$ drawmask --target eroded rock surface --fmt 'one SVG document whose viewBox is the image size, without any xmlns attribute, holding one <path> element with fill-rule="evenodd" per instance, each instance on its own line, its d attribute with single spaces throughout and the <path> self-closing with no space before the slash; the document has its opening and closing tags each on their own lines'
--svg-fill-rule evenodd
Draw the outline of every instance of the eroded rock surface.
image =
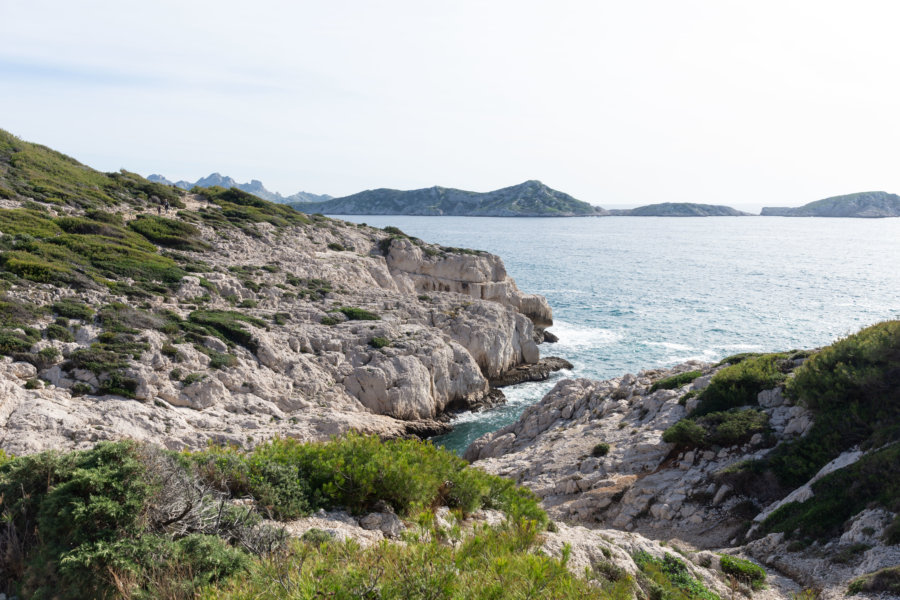
<svg viewBox="0 0 900 600">
<path fill-rule="evenodd" d="M 109 374 L 68 366 L 67 357 L 108 337 L 107 328 L 96 317 L 68 322 L 72 341 L 41 339 L 30 350 L 57 349 L 57 358 L 41 368 L 5 357 L 0 364 L 0 447 L 17 454 L 53 449 L 83 448 L 99 440 L 126 437 L 156 441 L 172 448 L 201 447 L 209 440 L 250 445 L 278 434 L 313 440 L 352 430 L 393 437 L 440 429 L 434 420 L 452 405 L 456 411 L 485 403 L 490 390 L 489 379 L 540 359 L 537 340 L 552 322 L 551 311 L 542 297 L 520 293 L 498 257 L 486 253 L 449 250 L 365 226 L 318 218 L 308 225 L 277 228 L 266 223 L 255 224 L 252 236 L 235 229 L 226 235 L 198 223 L 210 251 L 183 254 L 209 266 L 201 272 L 185 276 L 172 295 L 151 295 L 136 308 L 146 322 L 135 325 L 134 341 L 142 346 L 120 374 L 131 385 L 130 398 L 100 393 Z M 241 323 L 251 341 L 237 344 L 215 336 L 186 339 L 161 327 L 166 314 L 188 321 L 195 310 L 239 312 L 252 320 Z M 128 298 L 98 289 L 74 290 L 42 284 L 11 288 L 6 294 L 45 307 L 65 298 L 76 298 L 96 310 L 117 302 L 133 306 Z M 209 208 L 197 197 L 186 197 L 188 209 Z M 24 388 L 28 379 L 42 380 L 35 390 Z M 54 320 L 49 314 L 34 326 L 46 326 Z"/>
</svg>

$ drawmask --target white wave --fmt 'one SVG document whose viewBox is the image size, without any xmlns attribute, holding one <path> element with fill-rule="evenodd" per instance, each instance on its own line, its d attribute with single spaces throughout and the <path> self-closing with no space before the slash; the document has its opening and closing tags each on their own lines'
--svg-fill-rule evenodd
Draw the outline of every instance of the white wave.
<svg viewBox="0 0 900 600">
<path fill-rule="evenodd" d="M 624 337 L 622 333 L 609 329 L 580 326 L 562 321 L 555 321 L 551 330 L 559 339 L 558 345 L 566 348 L 577 349 L 608 345 L 618 342 Z"/>
<path fill-rule="evenodd" d="M 668 342 L 647 342 L 647 345 L 652 346 L 665 348 L 669 350 L 680 351 L 689 351 L 694 349 L 693 347 L 688 345 Z"/>
</svg>

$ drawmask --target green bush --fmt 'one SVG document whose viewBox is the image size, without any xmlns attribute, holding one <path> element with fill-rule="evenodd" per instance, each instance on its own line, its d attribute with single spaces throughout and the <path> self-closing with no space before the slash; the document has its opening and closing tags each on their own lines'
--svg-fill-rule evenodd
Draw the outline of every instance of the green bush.
<svg viewBox="0 0 900 600">
<path fill-rule="evenodd" d="M 738 363 L 723 369 L 713 376 L 708 387 L 703 390 L 699 397 L 699 404 L 691 416 L 696 417 L 713 412 L 724 411 L 732 408 L 749 405 L 756 405 L 759 392 L 776 387 L 784 382 L 786 374 L 781 370 L 787 355 L 779 354 L 768 354 L 747 358 Z"/>
<path fill-rule="evenodd" d="M 380 349 L 391 345 L 391 340 L 387 338 L 383 337 L 379 337 L 375 336 L 367 344 L 373 348 Z"/>
<path fill-rule="evenodd" d="M 858 594 L 863 592 L 874 593 L 884 592 L 890 594 L 900 596 L 900 566 L 891 566 L 856 578 L 850 582 L 848 589 L 848 594 Z"/>
<path fill-rule="evenodd" d="M 258 343 L 251 332 L 244 328 L 244 324 L 249 324 L 259 327 L 265 327 L 265 322 L 260 319 L 234 311 L 210 310 L 198 310 L 189 314 L 188 318 L 190 322 L 204 327 L 211 335 L 227 341 L 241 345 L 255 352 L 258 347 Z"/>
<path fill-rule="evenodd" d="M 662 559 L 656 558 L 646 552 L 640 551 L 633 556 L 635 562 L 648 582 L 649 594 L 650 598 L 668 598 L 690 600 L 720 600 L 718 596 L 709 590 L 699 581 L 691 576 L 684 562 L 671 554 L 666 553 Z"/>
<path fill-rule="evenodd" d="M 749 586 L 754 590 L 758 590 L 764 587 L 766 579 L 766 573 L 763 568 L 750 561 L 724 554 L 720 556 L 720 564 L 723 572 L 732 576 L 739 581 Z"/>
<path fill-rule="evenodd" d="M 503 509 L 514 518 L 523 518 L 545 523 L 546 517 L 533 494 L 509 481 L 468 467 L 465 461 L 426 442 L 411 440 L 396 440 L 381 442 L 378 438 L 353 434 L 325 443 L 302 444 L 292 439 L 276 439 L 259 446 L 247 457 L 233 450 L 213 448 L 194 457 L 211 482 L 235 495 L 250 494 L 275 514 L 286 518 L 306 509 L 344 507 L 358 514 L 370 510 L 380 502 L 386 502 L 400 514 L 412 514 L 424 508 L 444 504 L 468 513 L 482 507 Z M 290 502 L 275 500 L 289 498 Z"/>
<path fill-rule="evenodd" d="M 667 429 L 663 434 L 663 441 L 667 443 L 671 443 L 686 447 L 698 447 L 703 445 L 706 437 L 706 429 L 691 419 L 687 418 L 683 418 Z"/>
<path fill-rule="evenodd" d="M 380 316 L 364 309 L 353 307 L 345 307 L 347 306 L 338 308 L 338 311 L 344 314 L 348 320 L 380 320 Z"/>
<path fill-rule="evenodd" d="M 84 321 L 89 321 L 93 318 L 94 310 L 86 304 L 78 300 L 68 298 L 57 301 L 51 306 L 51 310 L 56 314 L 62 317 L 72 319 L 78 319 Z"/>
<path fill-rule="evenodd" d="M 143 236 L 150 241 L 158 245 L 180 250 L 193 251 L 205 251 L 211 248 L 209 244 L 201 239 L 200 230 L 192 224 L 182 221 L 151 215 L 142 215 L 128 223 L 128 227 Z"/>
<path fill-rule="evenodd" d="M 739 410 L 734 409 L 724 412 L 715 412 L 696 419 L 684 418 L 666 430 L 663 435 L 663 440 L 668 443 L 674 443 L 686 447 L 696 447 L 705 448 L 717 445 L 725 447 L 746 443 L 757 433 L 764 433 L 768 431 L 768 416 L 765 412 L 755 409 Z"/>
<path fill-rule="evenodd" d="M 47 339 L 54 340 L 59 340 L 65 342 L 70 342 L 74 341 L 74 337 L 68 328 L 55 323 L 47 326 L 46 331 Z"/>
<path fill-rule="evenodd" d="M 326 315 L 320 321 L 321 325 L 332 326 L 338 324 L 342 322 L 342 320 L 338 318 Z"/>
<path fill-rule="evenodd" d="M 793 502 L 783 505 L 767 517 L 762 526 L 767 531 L 784 532 L 789 535 L 800 538 L 807 537 L 824 540 L 840 534 L 846 521 L 870 505 L 880 505 L 894 512 L 900 512 L 900 443 L 896 443 L 863 457 L 856 463 L 828 474 L 812 484 L 813 496 L 804 502 Z"/>
<path fill-rule="evenodd" d="M 697 370 L 678 374 L 658 380 L 651 387 L 649 391 L 652 393 L 660 389 L 669 390 L 679 388 L 686 384 L 691 382 L 702 375 L 702 372 Z"/>
<path fill-rule="evenodd" d="M 607 443 L 597 443 L 593 448 L 591 454 L 594 457 L 601 457 L 605 456 L 609 453 L 610 449 L 610 445 Z"/>
<path fill-rule="evenodd" d="M 812 409 L 816 415 L 811 430 L 803 437 L 778 447 L 769 461 L 771 468 L 785 485 L 795 487 L 810 479 L 823 465 L 858 444 L 864 448 L 877 447 L 900 439 L 900 321 L 888 321 L 864 329 L 821 350 L 795 371 L 795 375 L 786 385 L 786 394 Z"/>
<path fill-rule="evenodd" d="M 345 247 L 341 244 L 332 242 L 327 244 L 327 248 L 331 250 L 338 251 L 345 251 Z"/>
</svg>

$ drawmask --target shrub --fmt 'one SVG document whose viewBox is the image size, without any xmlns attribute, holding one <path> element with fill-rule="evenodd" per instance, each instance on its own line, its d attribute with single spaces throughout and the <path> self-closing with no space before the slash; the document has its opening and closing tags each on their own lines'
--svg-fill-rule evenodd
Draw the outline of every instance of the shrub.
<svg viewBox="0 0 900 600">
<path fill-rule="evenodd" d="M 669 390 L 679 388 L 686 384 L 691 382 L 702 375 L 702 372 L 697 370 L 678 374 L 658 380 L 651 387 L 649 391 L 652 393 L 660 389 Z"/>
<path fill-rule="evenodd" d="M 203 380 L 205 378 L 205 374 L 194 372 L 187 375 L 183 378 L 182 382 L 184 386 L 188 386 Z"/>
<path fill-rule="evenodd" d="M 734 577 L 739 581 L 749 586 L 754 590 L 758 590 L 764 587 L 766 579 L 766 573 L 763 568 L 750 561 L 724 554 L 720 556 L 720 564 L 723 572 Z"/>
<path fill-rule="evenodd" d="M 759 392 L 779 386 L 787 377 L 780 369 L 786 356 L 781 354 L 768 354 L 745 359 L 738 363 L 723 369 L 714 375 L 708 387 L 700 393 L 698 406 L 691 416 L 696 417 L 709 413 L 747 405 L 756 405 Z"/>
<path fill-rule="evenodd" d="M 342 320 L 338 318 L 326 315 L 320 321 L 321 325 L 332 326 L 342 322 Z"/>
<path fill-rule="evenodd" d="M 645 552 L 639 551 L 633 557 L 636 564 L 647 579 L 651 582 L 650 588 L 650 597 L 668 598 L 685 598 L 689 600 L 719 600 L 718 596 L 709 590 L 699 581 L 691 576 L 684 562 L 667 552 L 662 559 L 656 558 Z"/>
<path fill-rule="evenodd" d="M 73 299 L 66 298 L 55 302 L 51 307 L 52 311 L 56 314 L 64 318 L 77 319 L 84 321 L 89 321 L 92 319 L 94 312 L 92 308 L 83 302 Z"/>
<path fill-rule="evenodd" d="M 245 329 L 244 324 L 251 324 L 258 327 L 265 327 L 265 322 L 260 319 L 234 311 L 210 310 L 198 310 L 189 314 L 188 319 L 191 323 L 199 325 L 210 334 L 223 340 L 242 345 L 255 352 L 259 344 L 249 330 Z"/>
<path fill-rule="evenodd" d="M 607 443 L 597 443 L 593 448 L 591 454 L 594 457 L 601 457 L 605 456 L 609 453 L 610 449 L 610 445 Z"/>
<path fill-rule="evenodd" d="M 387 338 L 383 337 L 379 337 L 375 336 L 368 343 L 369 346 L 376 349 L 380 349 L 391 345 L 391 340 Z"/>
<path fill-rule="evenodd" d="M 856 463 L 828 474 L 812 484 L 813 496 L 803 502 L 792 502 L 779 507 L 762 524 L 766 531 L 784 532 L 798 538 L 807 537 L 824 540 L 840 533 L 845 522 L 853 516 L 872 504 L 881 505 L 894 512 L 900 512 L 900 442 L 864 456 Z"/>
<path fill-rule="evenodd" d="M 690 418 L 685 418 L 680 420 L 666 430 L 663 434 L 663 441 L 667 443 L 671 443 L 686 447 L 697 447 L 703 445 L 706 435 L 706 430 Z"/>
<path fill-rule="evenodd" d="M 385 502 L 400 514 L 412 514 L 423 508 L 444 504 L 468 513 L 480 508 L 499 508 L 517 519 L 523 518 L 545 523 L 546 517 L 533 494 L 509 481 L 468 467 L 465 461 L 428 443 L 414 440 L 396 440 L 382 442 L 377 438 L 352 434 L 324 443 L 303 444 L 291 439 L 276 439 L 259 446 L 247 457 L 227 449 L 211 449 L 193 456 L 211 481 L 234 494 L 248 493 L 256 498 L 273 513 L 288 517 L 313 508 L 345 507 L 355 513 L 371 510 L 380 502 Z"/>
<path fill-rule="evenodd" d="M 864 592 L 875 593 L 884 592 L 894 595 L 900 595 L 900 566 L 891 566 L 856 578 L 850 582 L 848 589 L 848 594 L 858 594 Z"/>
<path fill-rule="evenodd" d="M 212 247 L 200 238 L 200 230 L 192 224 L 182 221 L 151 215 L 141 215 L 128 223 L 128 227 L 146 238 L 150 241 L 158 245 L 180 250 L 195 251 L 206 251 Z"/>
<path fill-rule="evenodd" d="M 34 389 L 42 389 L 43 385 L 40 380 L 35 378 L 31 378 L 26 381 L 24 385 L 24 388 L 29 390 Z"/>
<path fill-rule="evenodd" d="M 859 444 L 864 448 L 881 446 L 900 439 L 900 321 L 888 321 L 864 329 L 820 351 L 799 367 L 785 389 L 787 394 L 815 411 L 815 418 L 811 430 L 803 437 L 778 447 L 770 460 L 771 467 L 785 485 L 796 487 L 809 479 L 823 466 L 843 452 Z"/>
<path fill-rule="evenodd" d="M 81 382 L 76 382 L 71 388 L 71 394 L 73 397 L 82 396 L 88 394 L 92 394 L 94 390 L 91 385 Z"/>
<path fill-rule="evenodd" d="M 47 326 L 46 333 L 47 338 L 51 340 L 59 340 L 65 342 L 70 342 L 74 341 L 74 337 L 68 328 L 55 323 L 54 323 Z"/>
<path fill-rule="evenodd" d="M 345 307 L 347 306 L 338 308 L 338 311 L 344 314 L 348 320 L 380 320 L 380 316 L 364 309 L 353 307 Z"/>
<path fill-rule="evenodd" d="M 338 251 L 344 251 L 345 247 L 341 244 L 332 242 L 327 244 L 327 248 L 331 250 Z"/>
</svg>

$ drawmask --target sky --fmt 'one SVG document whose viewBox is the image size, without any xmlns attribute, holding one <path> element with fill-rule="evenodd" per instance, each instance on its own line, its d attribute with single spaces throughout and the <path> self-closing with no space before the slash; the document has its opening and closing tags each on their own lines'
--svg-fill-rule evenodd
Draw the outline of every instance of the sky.
<svg viewBox="0 0 900 600">
<path fill-rule="evenodd" d="M 102 171 L 127 170 L 192 181 L 216 171 L 242 181 L 259 178 L 269 189 L 287 195 L 302 190 L 339 196 L 379 187 L 411 189 L 438 185 L 486 192 L 534 178 L 597 206 L 621 207 L 663 202 L 699 202 L 749 208 L 798 205 L 829 196 L 868 190 L 900 191 L 900 4 L 890 1 L 578 0 L 384 0 L 272 1 L 0 0 L 0 128 L 63 152 Z"/>
</svg>

